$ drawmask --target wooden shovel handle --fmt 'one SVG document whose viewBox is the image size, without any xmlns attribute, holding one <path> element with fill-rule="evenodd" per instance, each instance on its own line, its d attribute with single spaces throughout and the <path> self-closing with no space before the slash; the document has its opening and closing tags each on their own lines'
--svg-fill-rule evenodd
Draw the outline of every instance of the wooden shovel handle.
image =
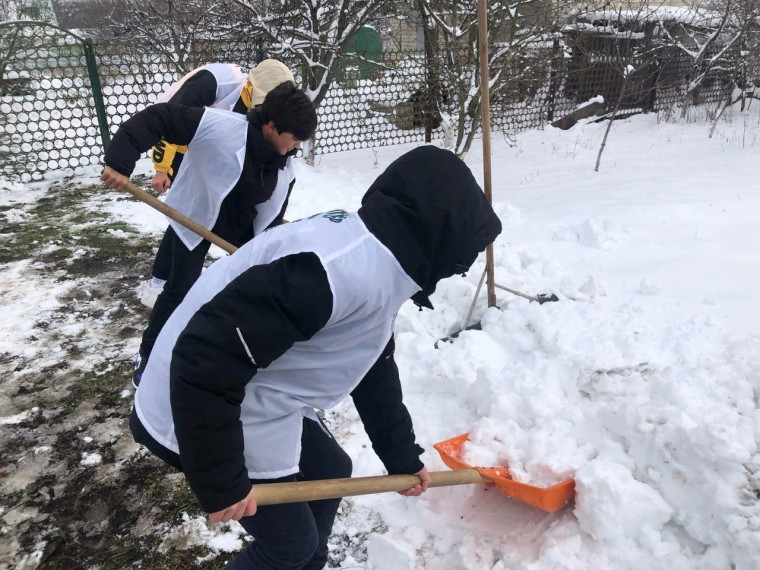
<svg viewBox="0 0 760 570">
<path fill-rule="evenodd" d="M 136 186 L 128 181 L 125 190 L 138 199 L 146 203 L 173 220 L 181 224 L 210 242 L 218 246 L 229 253 L 234 253 L 237 249 L 236 247 L 207 229 Z"/>
<path fill-rule="evenodd" d="M 396 492 L 407 490 L 421 481 L 416 475 L 389 475 L 379 476 L 281 483 L 261 484 L 253 486 L 256 505 L 268 505 L 317 500 L 395 491 Z M 492 482 L 488 478 L 480 475 L 476 469 L 451 470 L 453 471 L 429 472 L 432 482 L 430 487 L 449 486 Z"/>
</svg>

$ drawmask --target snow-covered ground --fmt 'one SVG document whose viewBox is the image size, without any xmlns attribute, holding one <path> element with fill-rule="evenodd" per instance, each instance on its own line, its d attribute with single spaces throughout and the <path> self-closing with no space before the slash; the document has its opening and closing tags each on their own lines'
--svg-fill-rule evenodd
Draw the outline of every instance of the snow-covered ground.
<svg viewBox="0 0 760 570">
<path fill-rule="evenodd" d="M 615 123 L 598 172 L 593 169 L 606 124 L 583 123 L 566 132 L 550 128 L 525 133 L 510 142 L 494 132 L 492 164 L 493 202 L 505 228 L 494 245 L 495 283 L 528 294 L 555 293 L 560 300 L 540 305 L 496 287 L 496 307 L 487 308 L 485 289 L 481 291 L 470 322 L 481 322 L 483 330 L 467 330 L 450 343 L 436 341 L 462 329 L 486 261 L 482 255 L 466 277 L 445 280 L 432 299 L 436 311 L 419 311 L 410 302 L 401 309 L 396 324 L 397 358 L 408 404 L 429 470 L 446 470 L 432 444 L 469 431 L 465 460 L 472 465 L 509 467 L 514 478 L 540 487 L 574 477 L 577 497 L 564 508 L 550 514 L 507 497 L 495 489 L 477 485 L 435 488 L 416 499 L 391 493 L 356 497 L 347 502 L 335 531 L 357 537 L 379 525 L 388 530 L 368 536 L 366 567 L 376 570 L 656 568 L 687 570 L 755 569 L 760 559 L 760 305 L 755 298 L 760 281 L 760 196 L 757 185 L 760 145 L 758 101 L 749 113 L 729 115 L 710 139 L 707 123 L 664 123 L 647 114 Z M 334 208 L 357 209 L 364 192 L 384 167 L 411 146 L 397 146 L 320 156 L 313 169 L 300 162 L 288 216 L 291 220 Z M 383 474 L 349 399 L 326 416 L 354 461 L 355 477 Z M 113 215 L 151 233 L 164 229 L 165 220 L 142 203 L 113 202 Z M 192 533 L 219 552 L 241 547 L 241 535 L 216 533 L 199 518 L 190 517 L 175 533 Z M 483 179 L 482 155 L 477 145 L 466 159 L 479 181 Z M 11 343 L 25 333 L 4 325 L 0 332 Z M 46 296 L 28 295 L 29 303 L 40 303 Z M 13 303 L 21 315 L 25 296 Z"/>
<path fill-rule="evenodd" d="M 760 279 L 760 258 L 753 244 L 760 240 L 760 195 L 757 190 L 760 145 L 757 104 L 752 115 L 735 116 L 710 139 L 708 124 L 660 124 L 654 116 L 640 116 L 615 124 L 598 173 L 593 169 L 605 125 L 589 123 L 565 132 L 549 128 L 519 135 L 514 144 L 493 140 L 492 179 L 494 203 L 505 227 L 494 248 L 496 283 L 528 294 L 557 293 L 559 302 L 539 304 L 497 289 L 497 308 L 489 309 L 482 290 L 472 320 L 482 321 L 483 331 L 466 331 L 451 344 L 435 341 L 462 327 L 484 265 L 484 255 L 466 279 L 453 278 L 442 284 L 432 301 L 437 310 L 420 313 L 409 303 L 396 320 L 397 354 L 408 403 L 429 469 L 446 469 L 431 444 L 468 431 L 473 441 L 466 458 L 471 465 L 509 465 L 514 478 L 541 486 L 574 476 L 577 488 L 575 503 L 551 515 L 479 486 L 432 489 L 419 500 L 384 494 L 354 500 L 380 512 L 390 528 L 386 535 L 369 539 L 369 565 L 376 569 L 656 568 L 685 569 L 756 568 L 760 557 L 760 411 L 760 305 L 756 297 Z M 377 171 L 368 152 L 325 156 L 315 170 L 300 169 L 296 210 L 305 214 L 333 204 L 353 209 L 374 175 L 403 149 L 381 149 Z M 382 473 L 358 425 L 346 442 L 360 476 Z M 466 161 L 482 181 L 482 155 L 476 147 Z"/>
</svg>

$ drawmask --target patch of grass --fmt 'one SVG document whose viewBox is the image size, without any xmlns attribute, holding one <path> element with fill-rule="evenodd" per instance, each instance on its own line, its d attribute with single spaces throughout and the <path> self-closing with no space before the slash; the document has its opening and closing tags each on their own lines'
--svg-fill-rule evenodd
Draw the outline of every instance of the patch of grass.
<svg viewBox="0 0 760 570">
<path fill-rule="evenodd" d="M 105 191 L 98 185 L 77 185 L 64 181 L 36 203 L 22 206 L 26 215 L 11 217 L 12 221 L 1 226 L 0 262 L 30 260 L 30 279 L 54 286 L 60 306 L 29 317 L 34 329 L 26 340 L 38 351 L 54 346 L 61 357 L 43 368 L 34 358 L 34 353 L 0 352 L 0 365 L 13 372 L 9 389 L 21 407 L 39 406 L 40 411 L 15 427 L 7 456 L 0 459 L 0 477 L 17 466 L 19 459 L 44 445 L 49 462 L 22 493 L 3 492 L 0 502 L 26 515 L 3 539 L 19 540 L 19 547 L 10 562 L 15 568 L 31 553 L 44 549 L 36 568 L 58 570 L 81 568 L 171 570 L 190 568 L 210 569 L 222 566 L 222 558 L 210 556 L 208 548 L 202 545 L 183 550 L 176 546 L 159 550 L 165 535 L 151 530 L 181 525 L 183 514 L 203 515 L 198 503 L 183 477 L 155 457 L 135 455 L 116 457 L 131 437 L 125 421 L 133 399 L 121 397 L 128 384 L 132 366 L 125 354 L 126 340 L 136 340 L 149 314 L 134 292 L 141 275 L 149 275 L 156 245 L 154 238 L 142 235 L 126 222 L 112 220 L 108 213 L 99 211 L 97 196 Z M 84 442 L 83 433 L 96 433 L 107 421 L 108 429 L 124 429 L 117 444 Z M 82 451 L 98 452 L 103 462 L 91 466 L 81 464 Z M 100 363 L 93 367 L 91 357 L 101 351 L 115 358 L 99 357 Z"/>
<path fill-rule="evenodd" d="M 66 397 L 61 401 L 60 406 L 55 409 L 55 419 L 60 420 L 68 416 L 76 411 L 79 406 L 80 402 L 77 402 L 74 398 L 70 397 Z"/>
<path fill-rule="evenodd" d="M 34 257 L 34 254 L 60 238 L 60 229 L 53 226 L 37 226 L 30 224 L 11 223 L 6 226 L 4 233 L 8 236 L 5 241 L 6 245 L 0 248 L 0 262 L 11 262 Z"/>
<path fill-rule="evenodd" d="M 197 546 L 184 550 L 171 550 L 165 553 L 159 552 L 160 539 L 153 537 L 144 537 L 139 540 L 129 537 L 99 537 L 100 540 L 60 530 L 46 545 L 38 570 L 67 570 L 89 568 L 101 568 L 111 570 L 120 570 L 130 568 L 140 568 L 150 570 L 176 570 L 185 569 L 216 570 L 219 566 L 219 562 L 213 559 L 197 564 L 197 560 L 208 555 L 208 549 Z"/>
<path fill-rule="evenodd" d="M 85 253 L 73 257 L 70 249 L 68 256 L 61 260 L 50 260 L 59 268 L 74 276 L 96 277 L 106 272 L 121 271 L 134 265 L 141 260 L 150 260 L 153 254 L 152 245 L 148 239 L 130 240 L 125 248 L 125 239 L 108 231 L 109 227 L 97 226 L 90 226 L 81 230 L 82 242 L 76 245 L 77 250 L 85 249 Z"/>
<path fill-rule="evenodd" d="M 155 458 L 142 458 L 125 463 L 120 471 L 123 477 L 116 479 L 97 478 L 93 469 L 80 470 L 57 496 L 51 496 L 53 486 L 60 484 L 60 479 L 49 475 L 42 476 L 32 486 L 33 491 L 31 499 L 43 513 L 51 515 L 55 521 L 54 529 L 45 528 L 45 523 L 34 523 L 21 541 L 24 548 L 31 549 L 45 536 L 45 547 L 37 569 L 68 570 L 75 568 L 98 568 L 118 570 L 129 568 L 140 568 L 154 570 L 173 570 L 189 568 L 214 569 L 220 565 L 214 558 L 197 565 L 196 560 L 206 558 L 209 554 L 208 548 L 201 546 L 194 546 L 187 549 L 170 549 L 164 552 L 158 550 L 164 537 L 159 533 L 137 536 L 132 532 L 141 516 L 161 516 L 154 523 L 175 524 L 181 522 L 181 512 L 198 513 L 198 508 L 186 484 L 178 477 L 171 477 L 172 470 Z M 70 436 L 63 434 L 60 441 L 69 440 Z M 76 468 L 72 466 L 66 472 L 76 472 Z"/>
<path fill-rule="evenodd" d="M 174 483 L 170 494 L 167 498 L 168 502 L 165 507 L 165 511 L 168 516 L 168 521 L 172 524 L 179 524 L 182 520 L 183 513 L 187 513 L 192 516 L 206 515 L 200 508 L 196 498 L 189 486 L 183 479 Z"/>
<path fill-rule="evenodd" d="M 109 318 L 116 322 L 124 322 L 133 317 L 134 313 L 130 309 L 123 305 L 119 305 L 115 310 L 109 312 Z"/>
<path fill-rule="evenodd" d="M 0 263 L 33 258 L 74 275 L 96 275 L 109 268 L 120 267 L 126 260 L 128 266 L 134 263 L 134 256 L 152 257 L 153 245 L 150 239 L 142 237 L 136 228 L 123 221 L 109 219 L 105 213 L 89 210 L 84 202 L 93 194 L 103 189 L 93 186 L 75 188 L 52 187 L 47 195 L 39 200 L 28 212 L 29 216 L 22 221 L 6 224 L 2 231 L 8 238 L 5 245 L 0 249 Z M 74 251 L 86 248 L 87 255 L 72 258 Z M 125 247 L 125 239 L 128 239 L 129 247 Z"/>
<path fill-rule="evenodd" d="M 57 570 L 85 568 L 164 570 L 220 568 L 231 555 L 214 557 L 204 545 L 183 549 L 172 541 L 165 541 L 162 530 L 182 524 L 183 515 L 204 516 L 185 478 L 155 457 L 130 454 L 125 458 L 116 456 L 130 445 L 126 420 L 133 399 L 122 397 L 122 391 L 128 386 L 132 365 L 127 356 L 125 340 L 135 341 L 146 323 L 149 312 L 140 302 L 134 291 L 140 277 L 149 275 L 157 242 L 124 222 L 111 220 L 109 213 L 99 211 L 96 196 L 104 191 L 99 185 L 77 186 L 64 182 L 36 204 L 23 206 L 26 216 L 12 216 L 13 222 L 1 227 L 0 262 L 27 259 L 34 263 L 29 270 L 32 279 L 54 284 L 60 306 L 30 318 L 34 328 L 27 341 L 35 347 L 55 346 L 60 356 L 53 365 L 38 369 L 33 356 L 0 352 L 0 362 L 13 369 L 14 396 L 44 410 L 17 427 L 18 454 L 5 458 L 9 469 L 38 445 L 48 448 L 49 465 L 23 492 L 0 496 L 0 502 L 36 514 L 24 519 L 9 535 L 20 542 L 12 563 L 16 564 L 45 544 L 37 568 Z M 95 433 L 108 421 L 108 430 L 123 429 L 118 445 L 85 443 L 83 433 Z M 89 467 L 81 463 L 83 451 L 98 452 L 103 462 Z M 92 367 L 91 356 L 100 352 L 118 355 Z"/>
<path fill-rule="evenodd" d="M 37 201 L 31 212 L 38 220 L 53 218 L 60 216 L 62 212 L 69 212 L 76 211 L 75 206 L 85 198 L 85 193 L 78 189 L 74 188 L 64 189 L 58 186 L 51 186 L 48 194 Z"/>
<path fill-rule="evenodd" d="M 96 409 L 121 409 L 125 411 L 130 400 L 123 398 L 121 394 L 126 385 L 131 368 L 129 362 L 103 362 L 94 370 L 80 373 L 79 377 L 72 383 L 70 392 L 61 402 L 62 406 L 70 412 L 75 410 L 82 402 L 94 403 Z"/>
<path fill-rule="evenodd" d="M 56 480 L 55 476 L 51 474 L 47 474 L 37 478 L 32 484 L 28 485 L 25 491 L 27 497 L 34 500 L 41 494 L 45 494 L 47 496 L 54 496 L 53 488 L 56 484 Z"/>
<path fill-rule="evenodd" d="M 219 561 L 215 559 L 207 560 L 198 564 L 197 561 L 208 556 L 208 549 L 198 546 L 194 546 L 184 550 L 172 549 L 164 553 L 158 551 L 159 541 L 152 539 L 139 547 L 135 545 L 125 548 L 121 546 L 113 546 L 104 561 L 104 567 L 116 569 L 133 567 L 144 568 L 152 570 L 171 570 L 186 569 L 215 570 L 220 567 Z"/>
<path fill-rule="evenodd" d="M 82 443 L 81 438 L 81 434 L 75 431 L 68 431 L 58 435 L 52 445 L 52 450 L 50 453 L 50 463 L 57 465 L 65 465 L 67 470 L 74 472 L 78 472 L 78 464 L 81 459 Z M 85 481 L 81 481 L 80 489 L 86 488 L 84 485 Z M 89 479 L 92 475 L 92 471 L 87 471 Z"/>
<path fill-rule="evenodd" d="M 132 481 L 140 480 L 140 489 L 146 503 L 158 507 L 163 514 L 162 519 L 173 525 L 181 524 L 183 513 L 195 516 L 204 514 L 189 486 L 182 476 L 172 468 L 153 456 L 148 456 L 141 465 L 139 472 L 143 477 L 134 474 Z"/>
</svg>

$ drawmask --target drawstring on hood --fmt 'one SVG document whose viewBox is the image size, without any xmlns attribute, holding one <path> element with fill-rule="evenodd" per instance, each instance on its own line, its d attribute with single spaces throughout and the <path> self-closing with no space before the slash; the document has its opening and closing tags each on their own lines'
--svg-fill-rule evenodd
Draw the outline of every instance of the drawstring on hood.
<svg viewBox="0 0 760 570">
<path fill-rule="evenodd" d="M 501 232 L 501 224 L 466 164 L 450 151 L 433 146 L 423 146 L 406 153 L 389 165 L 370 187 L 364 196 L 358 214 L 368 228 L 395 256 L 405 271 L 422 289 L 411 298 L 418 305 L 433 308 L 429 299 L 441 279 L 466 272 L 477 257 Z"/>
</svg>

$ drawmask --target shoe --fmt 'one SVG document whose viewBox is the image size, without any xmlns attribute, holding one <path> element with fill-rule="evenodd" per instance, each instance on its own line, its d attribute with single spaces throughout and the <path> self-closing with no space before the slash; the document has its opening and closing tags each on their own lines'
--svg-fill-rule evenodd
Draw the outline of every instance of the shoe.
<svg viewBox="0 0 760 570">
<path fill-rule="evenodd" d="M 147 358 L 143 358 L 139 353 L 134 362 L 134 370 L 132 376 L 132 384 L 135 389 L 137 389 L 140 383 L 142 375 L 144 371 L 147 364 Z"/>
<path fill-rule="evenodd" d="M 145 306 L 149 308 L 153 307 L 159 294 L 163 291 L 163 281 L 154 278 L 151 280 L 142 282 L 138 289 L 138 296 L 141 303 Z"/>
</svg>

